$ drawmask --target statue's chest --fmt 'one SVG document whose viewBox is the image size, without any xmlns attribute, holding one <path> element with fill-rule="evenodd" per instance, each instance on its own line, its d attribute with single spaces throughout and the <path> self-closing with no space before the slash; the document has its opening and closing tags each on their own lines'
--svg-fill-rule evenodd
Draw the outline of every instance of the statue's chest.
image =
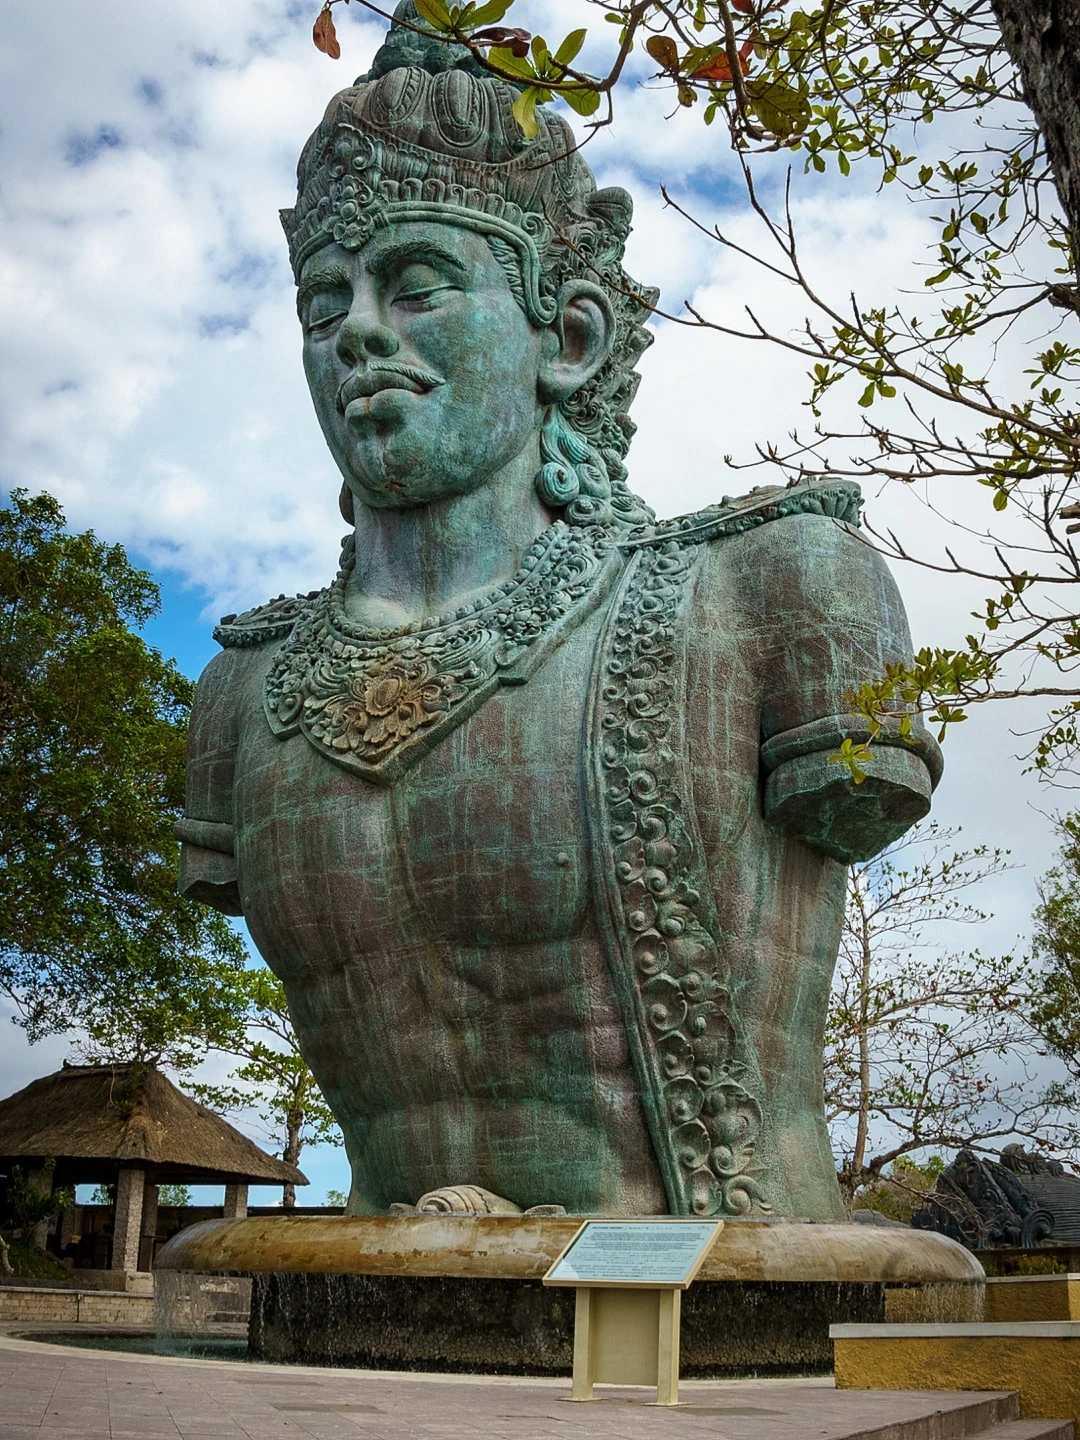
<svg viewBox="0 0 1080 1440">
<path fill-rule="evenodd" d="M 589 872 L 582 761 L 583 726 L 600 615 L 593 614 L 566 639 L 524 685 L 502 687 L 390 785 L 373 783 L 330 759 L 300 735 L 272 735 L 255 694 L 249 696 L 237 759 L 236 834 L 243 907 L 261 950 L 284 964 L 329 962 L 365 951 L 385 951 L 434 942 L 487 945 L 563 938 L 581 930 L 589 902 Z"/>
</svg>

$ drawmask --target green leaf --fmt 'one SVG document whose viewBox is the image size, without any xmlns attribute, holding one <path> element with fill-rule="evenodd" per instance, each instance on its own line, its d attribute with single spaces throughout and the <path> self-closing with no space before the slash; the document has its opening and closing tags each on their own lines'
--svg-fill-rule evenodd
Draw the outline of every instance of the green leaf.
<svg viewBox="0 0 1080 1440">
<path fill-rule="evenodd" d="M 993 500 L 993 508 L 998 512 L 1003 511 L 1007 508 L 1008 502 L 1008 496 L 1005 490 L 1000 489 L 995 492 Z"/>
<path fill-rule="evenodd" d="M 539 132 L 539 124 L 536 113 L 537 104 L 540 92 L 537 87 L 531 86 L 519 95 L 512 105 L 512 114 L 527 139 L 534 139 Z"/>
<path fill-rule="evenodd" d="M 518 57 L 507 47 L 492 47 L 489 53 L 489 62 L 501 73 L 517 78 L 529 80 L 534 80 L 538 78 L 535 70 L 529 60 L 525 57 Z"/>
<path fill-rule="evenodd" d="M 868 408 L 873 404 L 877 390 L 877 382 L 871 380 L 866 387 L 858 402 L 861 407 Z"/>
<path fill-rule="evenodd" d="M 514 0 L 488 0 L 488 3 L 480 5 L 468 18 L 468 29 L 494 24 L 502 20 Z"/>
<path fill-rule="evenodd" d="M 780 138 L 788 138 L 803 131 L 811 119 L 811 107 L 806 95 L 783 79 L 772 75 L 763 75 L 747 81 L 745 89 L 752 108 L 763 125 Z"/>
<path fill-rule="evenodd" d="M 599 107 L 601 98 L 597 91 L 589 89 L 575 89 L 560 92 L 561 96 L 572 109 L 582 116 L 588 116 L 594 114 Z"/>
<path fill-rule="evenodd" d="M 571 64 L 581 50 L 587 35 L 587 30 L 583 28 L 571 32 L 563 41 L 555 53 L 554 59 L 559 65 L 567 66 Z"/>
<path fill-rule="evenodd" d="M 448 31 L 451 27 L 450 14 L 448 8 L 439 0 L 416 0 L 416 8 L 422 18 L 437 31 Z"/>
<path fill-rule="evenodd" d="M 851 172 L 851 167 L 850 162 L 843 150 L 840 150 L 837 157 L 839 169 L 844 176 L 849 176 Z"/>
</svg>

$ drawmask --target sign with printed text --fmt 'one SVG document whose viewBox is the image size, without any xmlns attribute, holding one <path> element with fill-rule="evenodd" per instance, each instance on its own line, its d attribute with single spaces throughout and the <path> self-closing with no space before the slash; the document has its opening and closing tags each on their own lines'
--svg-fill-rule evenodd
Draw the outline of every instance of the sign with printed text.
<svg viewBox="0 0 1080 1440">
<path fill-rule="evenodd" d="M 651 1219 L 647 1220 L 587 1220 L 545 1275 L 544 1284 L 574 1286 L 632 1286 L 650 1288 L 688 1288 L 724 1225 L 714 1220 Z"/>
</svg>

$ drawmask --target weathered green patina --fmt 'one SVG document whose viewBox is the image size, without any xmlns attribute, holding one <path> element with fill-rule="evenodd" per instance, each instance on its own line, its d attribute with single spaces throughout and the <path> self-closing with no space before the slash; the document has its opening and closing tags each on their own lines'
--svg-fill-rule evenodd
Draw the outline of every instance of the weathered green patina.
<svg viewBox="0 0 1080 1440">
<path fill-rule="evenodd" d="M 835 1216 L 842 1214 L 820 1102 L 822 1034 L 844 900 L 846 862 L 873 854 L 927 811 L 941 759 L 926 732 L 882 734 L 861 786 L 827 758 L 845 737 L 865 738 L 844 696 L 910 650 L 905 616 L 888 569 L 858 534 L 859 492 L 843 482 L 764 490 L 661 524 L 627 487 L 625 464 L 648 299 L 621 268 L 632 205 L 622 190 L 597 190 L 561 119 L 544 114 L 538 138 L 526 143 L 509 113 L 515 92 L 440 45 L 395 27 L 368 76 L 336 97 L 301 155 L 297 207 L 282 214 L 297 278 L 306 372 L 320 425 L 344 480 L 340 505 L 351 526 L 332 586 L 222 620 L 222 652 L 203 675 L 193 718 L 182 883 L 191 894 L 247 920 L 260 951 L 284 983 L 304 1052 L 343 1128 L 353 1171 L 352 1213 L 378 1213 L 397 1201 L 448 1209 L 561 1205 L 574 1212 Z"/>
</svg>

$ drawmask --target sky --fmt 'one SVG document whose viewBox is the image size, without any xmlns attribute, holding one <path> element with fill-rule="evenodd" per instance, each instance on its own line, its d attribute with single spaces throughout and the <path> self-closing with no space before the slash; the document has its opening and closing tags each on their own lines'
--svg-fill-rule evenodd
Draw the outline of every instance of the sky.
<svg viewBox="0 0 1080 1440">
<path fill-rule="evenodd" d="M 62 501 L 71 525 L 123 543 L 161 582 L 163 605 L 147 636 L 194 677 L 215 651 L 210 628 L 220 614 L 325 583 L 334 572 L 341 532 L 336 479 L 305 390 L 289 266 L 276 212 L 294 201 L 296 155 L 331 95 L 368 67 L 383 25 L 356 5 L 335 7 L 343 58 L 334 63 L 311 46 L 315 0 L 172 0 L 166 8 L 119 0 L 60 7 L 8 0 L 0 87 L 0 487 L 46 488 Z M 790 335 L 803 313 L 789 290 L 663 206 L 661 183 L 693 214 L 761 254 L 765 243 L 721 134 L 682 111 L 632 64 L 615 120 L 585 151 L 601 184 L 624 184 L 636 202 L 627 266 L 638 279 L 661 286 L 661 306 L 676 314 L 685 300 L 723 324 L 739 322 L 747 305 Z M 755 444 L 807 426 L 805 365 L 791 354 L 657 319 L 634 412 L 639 429 L 630 454 L 631 484 L 667 516 L 777 479 L 763 470 L 729 472 L 723 456 L 752 460 Z M 983 948 L 1009 948 L 1027 928 L 1038 878 L 1055 852 L 1052 815 L 1060 800 L 1022 772 L 1020 732 L 1041 713 L 1034 707 L 977 711 L 950 744 L 935 816 L 963 829 L 965 841 L 1011 847 L 1018 866 L 995 883 Z M 879 193 L 857 170 L 853 179 L 794 176 L 793 207 L 804 265 L 823 292 L 884 300 L 921 283 L 910 262 L 935 233 L 931 218 L 912 209 L 897 186 Z M 917 644 L 953 643 L 968 630 L 977 589 L 911 565 L 896 568 Z M 867 494 L 869 516 L 934 558 L 954 536 L 909 488 Z M 0 1095 L 56 1067 L 68 1050 L 61 1041 L 29 1048 L 13 1025 L 0 1029 Z M 597 16 L 582 0 L 528 3 L 514 13 L 552 38 Z M 348 1183 L 341 1151 L 305 1153 L 310 1203 Z M 937 505 L 979 527 L 983 495 L 937 493 Z M 760 168 L 763 193 L 775 200 L 784 175 L 775 161 Z M 609 35 L 597 34 L 581 57 L 601 65 Z M 857 414 L 849 397 L 832 414 L 841 421 Z"/>
</svg>

